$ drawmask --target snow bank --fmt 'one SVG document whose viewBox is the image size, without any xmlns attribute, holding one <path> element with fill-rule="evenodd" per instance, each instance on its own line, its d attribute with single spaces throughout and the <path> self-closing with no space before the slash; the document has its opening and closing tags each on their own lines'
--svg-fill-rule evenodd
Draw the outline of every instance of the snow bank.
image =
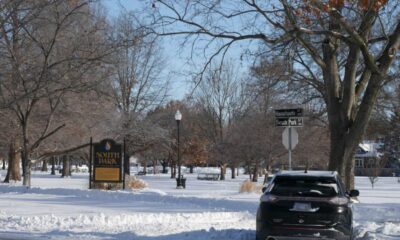
<svg viewBox="0 0 400 240">
<path fill-rule="evenodd" d="M 207 212 L 201 213 L 184 214 L 180 213 L 172 214 L 166 214 L 162 213 L 154 214 L 121 214 L 112 216 L 103 214 L 98 214 L 93 216 L 81 215 L 74 217 L 63 217 L 52 215 L 48 215 L 28 217 L 23 217 L 5 214 L 4 212 L 0 212 L 0 223 L 3 229 L 14 229 L 17 231 L 39 233 L 46 235 L 71 236 L 71 234 L 76 237 L 80 236 L 85 238 L 95 232 L 99 233 L 96 237 L 105 237 L 108 235 L 117 235 L 121 238 L 120 234 L 127 235 L 123 239 L 132 239 L 132 235 L 137 239 L 154 236 L 158 236 L 161 239 L 173 239 L 172 235 L 190 235 L 191 239 L 197 235 L 199 240 L 205 234 L 218 239 L 246 239 L 241 235 L 250 235 L 251 231 L 239 230 L 233 230 L 225 231 L 226 225 L 231 225 L 233 228 L 238 227 L 241 229 L 250 229 L 254 228 L 254 223 L 252 220 L 252 215 L 248 213 L 232 213 L 228 212 L 218 213 Z M 195 232 L 197 231 L 202 234 L 189 234 L 186 232 Z M 236 238 L 231 238 L 232 234 L 237 235 Z M 238 231 L 243 233 L 238 235 Z M 210 229 L 206 232 L 204 229 Z"/>
<path fill-rule="evenodd" d="M 234 180 L 218 181 L 196 181 L 197 174 L 187 175 L 187 189 L 176 189 L 176 182 L 167 175 L 148 175 L 143 177 L 149 184 L 149 188 L 137 191 L 107 191 L 87 189 L 87 174 L 76 174 L 67 179 L 42 173 L 35 173 L 32 182 L 34 187 L 28 189 L 17 184 L 0 184 L 0 239 L 91 239 L 186 240 L 192 239 L 255 240 L 255 217 L 260 194 L 238 194 L 239 186 L 248 176 L 243 175 Z M 356 178 L 356 185 L 360 192 L 360 204 L 354 204 L 354 228 L 356 240 L 400 240 L 400 185 L 393 178 L 380 178 L 373 190 L 370 185 L 367 178 Z"/>
<path fill-rule="evenodd" d="M 244 202 L 231 200 L 199 198 L 191 196 L 178 196 L 170 195 L 159 189 L 148 189 L 137 191 L 112 191 L 52 188 L 47 189 L 35 187 L 28 189 L 22 186 L 11 186 L 0 184 L 0 193 L 2 197 L 0 201 L 0 226 L 0 238 L 21 239 L 141 239 L 227 239 L 241 240 L 254 239 L 254 231 L 255 227 L 254 214 L 247 210 L 255 211 L 258 202 Z M 24 208 L 26 212 L 15 214 L 13 207 L 17 209 Z M 46 212 L 51 212 L 54 214 L 42 214 Z M 2 200 L 13 200 L 6 203 Z"/>
<path fill-rule="evenodd" d="M 7 194 L 36 194 L 68 197 L 68 202 L 79 202 L 83 205 L 85 201 L 93 204 L 98 202 L 103 203 L 113 203 L 117 202 L 126 203 L 132 202 L 132 204 L 139 201 L 151 203 L 149 202 L 159 203 L 163 205 L 176 205 L 185 206 L 193 210 L 193 211 L 198 210 L 202 211 L 206 210 L 219 211 L 246 211 L 255 212 L 258 206 L 258 202 L 252 202 L 224 199 L 200 198 L 189 196 L 176 196 L 168 195 L 163 191 L 155 189 L 147 189 L 136 191 L 116 191 L 94 190 L 67 189 L 63 188 L 58 188 L 44 189 L 35 187 L 31 188 L 27 188 L 22 186 L 14 186 L 0 185 L 0 193 Z M 163 211 L 163 208 L 158 210 Z"/>
<path fill-rule="evenodd" d="M 354 222 L 355 236 L 359 239 L 400 239 L 400 203 L 398 204 L 358 204 L 354 205 Z"/>
</svg>

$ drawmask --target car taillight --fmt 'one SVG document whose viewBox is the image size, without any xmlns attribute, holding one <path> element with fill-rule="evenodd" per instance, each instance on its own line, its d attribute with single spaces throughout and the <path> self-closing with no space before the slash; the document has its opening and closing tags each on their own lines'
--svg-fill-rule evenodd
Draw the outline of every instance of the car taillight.
<svg viewBox="0 0 400 240">
<path fill-rule="evenodd" d="M 347 198 L 341 197 L 335 197 L 333 198 L 332 198 L 328 201 L 331 203 L 337 205 L 347 205 L 349 202 Z"/>
<path fill-rule="evenodd" d="M 268 194 L 263 194 L 260 199 L 261 202 L 276 202 L 278 199 L 278 197 L 274 195 Z"/>
</svg>

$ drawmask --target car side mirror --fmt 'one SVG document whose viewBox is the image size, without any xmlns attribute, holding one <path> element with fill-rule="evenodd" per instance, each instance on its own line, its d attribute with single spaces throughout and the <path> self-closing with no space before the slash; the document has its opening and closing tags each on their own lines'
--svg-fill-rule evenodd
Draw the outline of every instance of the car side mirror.
<svg viewBox="0 0 400 240">
<path fill-rule="evenodd" d="M 357 190 L 350 190 L 349 195 L 351 197 L 358 197 L 359 195 L 359 191 Z"/>
<path fill-rule="evenodd" d="M 263 194 L 266 190 L 268 188 L 264 186 L 262 189 Z"/>
</svg>

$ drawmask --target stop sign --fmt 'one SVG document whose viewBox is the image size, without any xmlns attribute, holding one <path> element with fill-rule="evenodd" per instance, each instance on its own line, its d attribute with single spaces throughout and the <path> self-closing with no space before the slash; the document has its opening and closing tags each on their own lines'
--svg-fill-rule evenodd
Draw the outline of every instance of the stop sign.
<svg viewBox="0 0 400 240">
<path fill-rule="evenodd" d="M 282 134 L 282 142 L 286 149 L 291 150 L 293 150 L 296 146 L 298 142 L 298 134 L 295 128 L 292 128 L 286 127 Z M 289 140 L 291 140 L 291 149 L 289 149 Z"/>
</svg>

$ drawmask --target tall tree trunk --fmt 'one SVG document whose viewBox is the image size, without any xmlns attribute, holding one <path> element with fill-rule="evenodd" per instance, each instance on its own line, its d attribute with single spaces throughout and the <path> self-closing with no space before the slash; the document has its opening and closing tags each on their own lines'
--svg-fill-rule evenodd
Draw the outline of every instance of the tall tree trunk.
<svg viewBox="0 0 400 240">
<path fill-rule="evenodd" d="M 21 181 L 20 164 L 20 162 L 18 158 L 17 157 L 15 146 L 15 140 L 12 140 L 9 147 L 8 158 L 9 159 L 8 164 L 8 168 L 6 177 L 4 181 L 5 182 L 9 182 L 10 180 L 17 181 Z"/>
<path fill-rule="evenodd" d="M 255 165 L 253 171 L 253 175 L 252 182 L 257 182 L 258 180 L 258 174 L 259 166 L 258 159 L 255 163 Z"/>
<path fill-rule="evenodd" d="M 23 186 L 30 187 L 31 185 L 31 164 L 32 164 L 28 156 L 27 152 L 23 150 L 21 153 L 21 158 L 23 163 L 26 163 L 23 165 L 23 169 L 25 169 L 25 171 L 23 171 L 24 176 L 23 177 Z"/>
<path fill-rule="evenodd" d="M 235 179 L 236 177 L 235 171 L 235 167 L 233 166 L 231 166 L 231 179 Z"/>
<path fill-rule="evenodd" d="M 194 168 L 192 164 L 191 166 L 190 164 L 189 169 L 190 174 L 193 174 L 194 170 Z"/>
<path fill-rule="evenodd" d="M 16 181 L 21 181 L 21 169 L 20 165 L 21 161 L 19 156 L 18 158 L 18 154 L 17 155 L 14 151 L 14 156 L 13 163 L 8 166 L 11 167 L 11 174 L 10 179 Z M 19 155 L 20 156 L 20 153 Z"/>
<path fill-rule="evenodd" d="M 71 176 L 70 162 L 68 158 L 68 155 L 64 155 L 63 157 L 63 161 L 62 176 L 60 177 L 67 177 Z"/>
<path fill-rule="evenodd" d="M 250 163 L 248 163 L 247 168 L 247 169 L 249 176 L 250 181 L 252 178 L 252 173 Z"/>
<path fill-rule="evenodd" d="M 268 182 L 269 173 L 268 170 L 265 170 L 264 174 L 264 178 L 263 185 L 267 184 Z"/>
<path fill-rule="evenodd" d="M 348 121 L 342 118 L 335 118 L 334 114 L 328 112 L 330 125 L 331 139 L 331 152 L 329 166 L 329 170 L 337 171 L 346 185 L 347 190 L 354 189 L 354 156 L 357 148 L 362 139 L 378 95 L 379 91 L 379 84 L 378 75 L 372 74 L 370 82 L 365 93 L 366 97 L 364 97 L 362 104 L 357 112 L 357 116 L 354 121 L 355 123 L 350 125 Z M 334 108 L 331 107 L 334 112 Z"/>
<path fill-rule="evenodd" d="M 343 134 L 338 133 L 339 131 L 335 132 L 331 132 L 330 141 L 330 150 L 329 167 L 328 165 L 329 170 L 338 172 L 340 176 L 344 177 L 344 170 L 345 172 L 343 161 L 344 163 L 344 160 L 345 142 Z"/>
<path fill-rule="evenodd" d="M 225 169 L 227 167 L 223 164 L 221 165 L 220 166 L 220 180 L 225 180 Z"/>
<path fill-rule="evenodd" d="M 166 159 L 164 159 L 161 161 L 162 169 L 162 173 L 165 174 L 167 173 L 167 169 L 168 163 Z"/>
<path fill-rule="evenodd" d="M 360 49 L 359 44 L 349 45 L 350 49 L 345 68 L 345 74 L 343 79 L 343 85 L 340 84 L 339 71 L 337 57 L 337 48 L 341 43 L 333 36 L 327 37 L 323 43 L 323 75 L 325 87 L 328 91 L 324 97 L 327 105 L 331 137 L 331 153 L 329 165 L 329 169 L 338 171 L 345 183 L 347 191 L 354 187 L 354 156 L 356 148 L 362 139 L 373 109 L 376 104 L 377 97 L 384 84 L 386 74 L 391 64 L 396 59 L 396 53 L 400 47 L 400 24 L 398 23 L 383 51 L 377 59 L 367 53 L 363 53 L 363 58 L 365 62 L 365 68 L 363 73 L 360 77 L 358 86 L 355 79 L 360 53 Z M 368 39 L 376 15 L 376 11 L 368 11 L 364 21 L 360 27 L 361 39 Z M 333 17 L 330 24 L 330 29 L 335 31 L 341 28 Z"/>
<path fill-rule="evenodd" d="M 25 122 L 21 122 L 22 130 L 22 138 L 23 142 L 22 147 L 21 156 L 23 171 L 23 186 L 30 187 L 31 185 L 31 166 L 32 162 L 29 158 L 28 136 L 27 132 L 28 122 L 24 121 Z"/>
<path fill-rule="evenodd" d="M 172 179 L 176 177 L 174 169 L 174 165 L 175 165 L 174 161 L 169 153 L 170 161 L 170 169 L 171 173 L 170 171 L 171 179 Z"/>
<path fill-rule="evenodd" d="M 153 160 L 152 163 L 153 161 L 153 173 L 154 175 L 157 174 L 157 168 L 156 170 L 157 164 L 157 160 Z"/>
<path fill-rule="evenodd" d="M 5 170 L 5 158 L 3 158 L 2 161 L 3 162 L 2 169 Z"/>
<path fill-rule="evenodd" d="M 127 153 L 125 157 L 124 155 L 124 174 L 130 176 L 130 157 Z"/>
<path fill-rule="evenodd" d="M 10 171 L 10 166 L 7 171 L 6 177 L 5 178 L 3 182 L 5 183 L 9 183 L 10 173 L 11 169 Z"/>
<path fill-rule="evenodd" d="M 352 158 L 346 163 L 345 178 L 346 186 L 348 190 L 351 190 L 355 188 L 354 173 L 355 160 L 356 159 Z"/>
<path fill-rule="evenodd" d="M 55 157 L 52 157 L 51 160 L 52 166 L 51 171 L 51 175 L 56 175 L 55 168 Z"/>
<path fill-rule="evenodd" d="M 171 176 L 171 180 L 172 179 L 176 178 L 176 169 L 174 169 L 175 164 L 174 159 L 171 153 L 172 152 L 168 152 L 168 157 L 170 165 L 170 169 L 171 173 L 170 172 Z"/>
<path fill-rule="evenodd" d="M 143 167 L 143 171 L 146 175 L 147 173 L 147 162 L 145 159 Z"/>
<path fill-rule="evenodd" d="M 47 164 L 47 160 L 43 160 L 43 163 L 41 171 L 43 172 L 47 172 L 48 170 Z"/>
</svg>

